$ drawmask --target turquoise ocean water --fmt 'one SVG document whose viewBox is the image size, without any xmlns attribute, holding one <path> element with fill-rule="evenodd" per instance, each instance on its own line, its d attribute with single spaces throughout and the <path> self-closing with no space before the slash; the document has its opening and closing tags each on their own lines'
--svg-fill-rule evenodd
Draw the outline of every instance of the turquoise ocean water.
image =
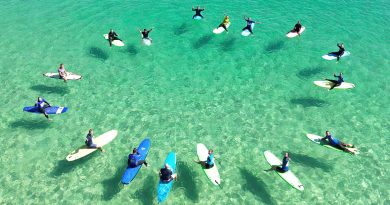
<svg viewBox="0 0 390 205">
<path fill-rule="evenodd" d="M 170 150 L 177 152 L 179 181 L 175 183 L 166 204 L 390 204 L 389 150 L 390 99 L 389 90 L 390 3 L 384 0 L 358 1 L 198 1 L 64 1 L 54 0 L 28 1 L 12 0 L 0 6 L 0 80 L 2 104 L 0 108 L 0 204 L 151 204 L 155 203 L 159 168 Z M 118 137 L 106 147 L 106 153 L 96 152 L 71 164 L 64 159 L 67 155 L 82 144 L 88 128 L 94 128 L 96 136 L 112 129 L 120 131 Z M 153 141 L 148 158 L 151 167 L 143 167 L 135 180 L 123 189 L 119 184 L 126 165 L 127 153 L 147 136 Z M 269 168 L 263 156 L 264 150 L 270 150 L 281 158 L 284 151 L 289 151 L 292 159 L 290 168 L 305 186 L 304 192 L 295 191 L 275 173 L 262 171 Z M 213 187 L 198 165 L 192 161 L 196 158 L 196 145 L 200 141 L 215 150 L 223 188 Z M 362 154 L 354 156 L 317 146 L 305 137 L 306 133 L 322 134 L 329 129 L 336 137 L 355 144 Z M 33 104 L 38 96 L 42 96 L 52 104 L 69 107 L 69 112 L 51 117 L 54 121 L 49 122 L 42 116 L 24 112 L 22 107 Z M 346 81 L 357 84 L 355 89 L 328 91 L 313 85 L 312 81 L 332 77 L 333 72 L 343 72 Z M 42 73 L 54 71 L 63 62 L 68 70 L 84 76 L 82 80 L 65 83 L 61 81 L 42 77 Z M 337 51 L 337 42 L 343 42 L 351 55 L 338 62 L 322 60 L 321 56 L 330 51 Z M 125 42 L 125 47 L 109 47 L 103 36 L 112 27 Z M 254 36 L 242 37 L 240 33 L 245 24 L 243 14 L 263 23 L 254 28 Z M 230 14 L 232 23 L 229 33 L 215 35 L 211 32 L 222 20 L 224 13 Z M 307 29 L 300 38 L 287 39 L 284 34 L 292 28 L 299 18 Z M 151 47 L 142 46 L 137 28 L 154 27 L 151 37 L 154 41 Z M 202 21 L 192 21 L 191 6 L 198 4 L 207 7 Z"/>
</svg>

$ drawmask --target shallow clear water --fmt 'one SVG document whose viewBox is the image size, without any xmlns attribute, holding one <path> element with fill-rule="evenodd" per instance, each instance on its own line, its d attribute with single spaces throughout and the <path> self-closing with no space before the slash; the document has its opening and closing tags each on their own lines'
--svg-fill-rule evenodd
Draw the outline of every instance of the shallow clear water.
<svg viewBox="0 0 390 205">
<path fill-rule="evenodd" d="M 0 6 L 0 38 L 0 80 L 2 103 L 0 110 L 0 149 L 3 153 L 0 157 L 0 204 L 77 204 L 98 203 L 121 204 L 125 203 L 148 204 L 155 203 L 159 168 L 170 150 L 177 152 L 179 179 L 165 204 L 310 204 L 314 203 L 365 204 L 389 204 L 389 124 L 389 34 L 390 7 L 388 1 L 283 1 L 275 2 L 209 1 L 201 5 L 206 6 L 205 19 L 201 21 L 192 20 L 191 6 L 199 2 L 163 1 L 154 2 L 136 1 L 39 1 L 33 2 L 12 0 Z M 142 169 L 135 180 L 124 189 L 119 186 L 120 178 L 125 168 L 127 153 L 147 136 L 151 137 L 152 145 L 148 158 L 151 167 Z M 94 128 L 96 136 L 113 128 L 119 131 L 118 137 L 106 147 L 106 153 L 96 153 L 72 163 L 65 161 L 66 155 L 81 145 L 89 128 Z M 267 149 L 281 157 L 283 151 L 289 151 L 293 161 L 289 167 L 306 187 L 304 192 L 295 191 L 276 174 L 262 172 L 269 167 L 262 154 Z M 196 145 L 200 141 L 215 150 L 223 188 L 213 187 L 198 165 L 192 162 L 196 157 Z M 336 137 L 355 144 L 361 151 L 360 155 L 352 156 L 315 145 L 305 138 L 306 133 L 322 134 L 329 129 Z M 66 114 L 53 116 L 53 122 L 48 122 L 43 116 L 22 112 L 22 107 L 34 104 L 36 96 L 43 96 L 52 104 L 70 107 Z M 312 81 L 331 77 L 334 72 L 343 72 L 346 81 L 357 84 L 354 90 L 329 92 L 313 85 Z M 42 73 L 54 71 L 63 62 L 68 70 L 84 76 L 82 80 L 67 83 L 42 77 Z M 337 42 L 344 42 L 351 55 L 337 63 L 323 60 L 321 56 L 330 51 L 337 51 Z M 253 37 L 241 37 L 240 32 L 245 23 L 242 19 L 244 13 L 263 23 L 255 27 Z M 127 46 L 110 48 L 101 35 L 114 28 Z M 229 33 L 214 35 L 212 31 L 222 20 L 224 12 L 230 14 L 232 23 Z M 306 30 L 300 38 L 286 39 L 285 34 L 300 18 Z M 155 28 L 151 35 L 154 41 L 151 47 L 142 46 L 137 28 Z"/>
</svg>

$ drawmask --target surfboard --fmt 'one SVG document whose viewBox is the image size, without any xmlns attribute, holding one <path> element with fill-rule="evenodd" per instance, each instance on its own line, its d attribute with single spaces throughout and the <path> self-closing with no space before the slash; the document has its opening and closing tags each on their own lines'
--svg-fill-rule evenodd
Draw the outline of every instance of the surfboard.
<svg viewBox="0 0 390 205">
<path fill-rule="evenodd" d="M 112 46 L 113 45 L 120 47 L 124 46 L 124 42 L 120 40 L 113 40 L 112 42 Z M 104 34 L 103 36 L 107 41 L 108 39 L 108 34 Z"/>
<path fill-rule="evenodd" d="M 300 190 L 298 191 L 302 191 L 304 190 L 304 186 L 296 176 L 289 170 L 286 172 L 282 173 L 278 171 L 275 170 L 276 173 L 283 179 L 293 187 L 296 189 Z M 282 161 L 269 151 L 268 150 L 264 152 L 264 156 L 268 163 L 272 166 L 278 166 L 282 165 Z"/>
<path fill-rule="evenodd" d="M 172 180 L 167 183 L 163 182 L 160 179 L 159 182 L 157 192 L 158 203 L 161 203 L 166 200 L 171 190 L 173 183 L 174 180 Z M 170 152 L 167 157 L 162 167 L 163 168 L 164 168 L 166 163 L 167 164 L 172 168 L 172 173 L 175 173 L 176 171 L 176 156 L 174 152 Z"/>
<path fill-rule="evenodd" d="M 220 26 L 220 27 L 214 29 L 213 32 L 215 34 L 219 34 L 225 31 L 225 29 L 224 28 Z M 230 21 L 227 25 L 226 23 L 226 28 L 229 28 L 231 24 Z"/>
<path fill-rule="evenodd" d="M 48 114 L 59 114 L 67 112 L 68 108 L 66 107 L 53 106 L 45 108 L 45 112 Z M 39 111 L 39 108 L 35 106 L 28 106 L 23 108 L 23 111 L 39 114 L 43 114 Z"/>
<path fill-rule="evenodd" d="M 73 161 L 79 159 L 88 155 L 92 153 L 98 149 L 96 148 L 89 148 L 85 145 L 83 145 L 83 146 L 76 150 L 75 150 L 69 154 L 66 158 L 67 161 Z M 111 130 L 93 139 L 93 143 L 97 145 L 99 147 L 101 147 L 108 144 L 109 143 L 114 139 L 117 137 L 118 131 L 116 130 Z"/>
<path fill-rule="evenodd" d="M 331 88 L 332 85 L 334 85 L 334 83 L 329 81 L 314 81 L 313 83 L 318 86 L 320 87 L 327 88 L 327 89 Z M 355 85 L 351 83 L 346 82 L 342 82 L 339 86 L 333 88 L 336 89 L 350 89 L 355 88 Z"/>
<path fill-rule="evenodd" d="M 219 185 L 221 181 L 219 173 L 215 162 L 214 165 L 212 168 L 206 169 L 203 165 L 202 168 L 207 176 L 214 185 Z M 203 144 L 199 143 L 198 145 L 197 143 L 197 156 L 198 154 L 199 161 L 205 162 L 207 160 L 208 156 L 208 151 L 207 147 Z"/>
<path fill-rule="evenodd" d="M 124 184 L 128 184 L 134 179 L 141 168 L 142 166 L 142 164 L 132 168 L 128 166 L 122 176 L 121 183 Z M 140 144 L 137 149 L 138 153 L 141 155 L 140 160 L 145 160 L 149 151 L 151 142 L 150 141 L 148 138 L 145 138 Z"/>
<path fill-rule="evenodd" d="M 81 76 L 70 72 L 66 72 L 66 79 L 69 80 L 79 80 L 83 77 Z M 51 78 L 60 79 L 59 73 L 58 72 L 54 73 L 55 72 L 51 72 L 43 74 L 45 76 Z"/>
<path fill-rule="evenodd" d="M 313 134 L 308 134 L 306 135 L 309 140 L 319 145 L 335 150 L 345 152 L 344 150 L 337 148 L 331 145 L 330 144 L 327 140 L 321 140 L 323 137 Z M 356 154 L 360 153 L 356 150 L 355 154 Z M 346 153 L 348 153 L 347 151 Z"/>
<path fill-rule="evenodd" d="M 285 35 L 289 38 L 292 38 L 298 36 L 298 33 L 296 32 L 290 32 Z M 299 32 L 299 34 L 301 34 L 305 31 L 305 27 L 303 26 L 302 26 Z"/>
<path fill-rule="evenodd" d="M 203 17 L 197 15 L 192 18 L 195 20 L 201 20 L 202 18 Z"/>
<path fill-rule="evenodd" d="M 150 38 L 142 38 L 143 45 L 144 43 L 146 46 L 150 46 L 152 43 L 152 39 Z"/>
<path fill-rule="evenodd" d="M 247 29 L 246 29 L 242 31 L 241 34 L 243 36 L 247 36 L 251 35 L 250 31 Z M 252 32 L 255 25 L 255 23 L 252 23 L 251 26 Z"/>
<path fill-rule="evenodd" d="M 326 54 L 322 56 L 323 59 L 328 60 L 333 60 L 337 59 L 337 56 L 333 54 Z M 350 55 L 350 52 L 349 51 L 345 51 L 343 55 L 339 57 L 341 57 L 342 58 Z"/>
</svg>

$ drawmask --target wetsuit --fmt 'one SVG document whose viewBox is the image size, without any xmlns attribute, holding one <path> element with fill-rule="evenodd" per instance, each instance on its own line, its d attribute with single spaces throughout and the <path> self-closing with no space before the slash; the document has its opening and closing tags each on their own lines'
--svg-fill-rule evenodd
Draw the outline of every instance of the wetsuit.
<svg viewBox="0 0 390 205">
<path fill-rule="evenodd" d="M 219 27 L 223 27 L 226 32 L 228 31 L 226 25 L 230 23 L 230 22 L 229 18 L 225 17 L 223 21 L 219 26 Z"/>
<path fill-rule="evenodd" d="M 207 159 L 205 163 L 205 168 L 208 169 L 213 167 L 214 165 L 214 155 L 212 154 L 210 154 Z"/>
<path fill-rule="evenodd" d="M 252 23 L 254 23 L 256 22 L 248 19 L 245 19 L 245 20 L 247 23 L 246 27 L 245 27 L 241 30 L 245 31 L 243 30 L 247 30 L 252 34 L 253 34 L 252 29 L 252 25 L 251 27 Z"/>
<path fill-rule="evenodd" d="M 345 50 L 345 48 L 338 44 L 337 46 L 339 47 L 339 51 L 335 52 L 332 52 L 328 54 L 332 54 L 336 56 L 337 56 L 337 61 L 339 61 L 340 57 L 344 54 Z"/>
<path fill-rule="evenodd" d="M 148 33 L 152 30 L 145 30 L 147 31 L 142 31 L 141 33 L 143 37 L 142 38 L 146 39 L 150 39 L 148 35 L 150 34 Z"/>
<path fill-rule="evenodd" d="M 344 82 L 342 75 L 336 76 L 338 75 L 333 74 L 335 75 L 333 76 L 338 78 L 337 80 L 325 79 L 327 80 L 334 83 L 329 90 L 331 90 L 335 87 L 340 86 L 342 82 Z"/>
<path fill-rule="evenodd" d="M 138 152 L 134 154 L 129 154 L 128 159 L 128 166 L 132 168 L 136 167 L 143 164 L 147 165 L 148 164 L 144 161 L 146 160 L 141 160 L 141 156 Z"/>
<path fill-rule="evenodd" d="M 302 25 L 299 23 L 298 23 L 293 27 L 295 28 L 291 31 L 294 32 L 299 33 L 300 29 L 301 31 Z"/>
<path fill-rule="evenodd" d="M 330 145 L 339 149 L 345 150 L 345 146 L 344 148 L 343 143 L 338 140 L 339 139 L 334 138 L 330 135 L 327 135 L 322 139 L 325 140 L 327 139 Z"/>
<path fill-rule="evenodd" d="M 171 172 L 173 171 L 168 168 L 162 168 L 160 171 L 161 176 L 160 177 L 161 181 L 165 182 L 163 183 L 167 183 L 169 182 L 173 179 L 172 176 L 173 173 Z"/>
<path fill-rule="evenodd" d="M 121 40 L 116 36 L 118 36 L 114 31 L 110 31 L 108 34 L 108 38 L 110 46 L 112 45 L 112 41 L 117 40 Z"/>
<path fill-rule="evenodd" d="M 43 100 L 39 101 L 38 99 L 38 101 L 35 105 L 37 108 L 38 106 L 39 111 L 44 114 L 46 118 L 49 118 L 45 110 L 48 107 L 50 107 L 50 105 L 45 99 L 41 98 Z"/>
<path fill-rule="evenodd" d="M 203 18 L 202 14 L 200 13 L 205 10 L 203 9 L 202 9 L 198 8 L 200 9 L 196 8 L 191 10 L 194 11 L 195 11 L 195 15 L 192 17 L 195 18 L 197 16 L 201 16 L 199 17 Z"/>
<path fill-rule="evenodd" d="M 283 173 L 288 171 L 289 169 L 288 167 L 289 163 L 289 159 L 288 157 L 284 157 L 282 162 L 282 166 L 280 168 L 279 166 L 275 169 L 278 169 L 276 170 Z"/>
<path fill-rule="evenodd" d="M 93 135 L 89 133 L 88 133 L 86 138 L 85 143 L 89 148 L 97 148 L 97 145 L 93 143 Z"/>
</svg>

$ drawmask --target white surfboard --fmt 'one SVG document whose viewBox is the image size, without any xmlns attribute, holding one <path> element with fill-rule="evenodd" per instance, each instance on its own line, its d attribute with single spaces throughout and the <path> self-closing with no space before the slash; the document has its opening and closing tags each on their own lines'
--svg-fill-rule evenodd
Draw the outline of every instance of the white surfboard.
<svg viewBox="0 0 390 205">
<path fill-rule="evenodd" d="M 323 137 L 313 134 L 308 134 L 306 135 L 308 139 L 317 144 L 331 149 L 339 151 L 343 151 L 344 153 L 344 150 L 339 149 L 330 145 L 328 141 L 324 140 L 321 140 Z M 359 154 L 359 152 L 355 147 L 356 151 L 355 154 Z"/>
<path fill-rule="evenodd" d="M 337 59 L 337 56 L 332 54 L 326 54 L 322 56 L 323 59 L 328 60 L 333 60 Z M 340 58 L 345 57 L 350 55 L 350 52 L 349 51 L 345 51 L 343 55 L 339 57 L 342 57 Z"/>
<path fill-rule="evenodd" d="M 334 83 L 329 81 L 324 80 L 326 81 L 314 81 L 313 83 L 318 86 L 320 87 L 327 88 L 327 89 L 331 88 L 332 85 L 334 85 Z M 353 83 L 343 82 L 338 86 L 334 87 L 334 89 L 350 89 L 355 88 L 355 85 Z"/>
<path fill-rule="evenodd" d="M 66 72 L 66 79 L 69 80 L 79 80 L 83 77 L 81 76 L 70 72 Z M 54 73 L 55 72 L 51 72 L 43 74 L 45 76 L 51 78 L 60 79 L 59 74 L 58 72 Z"/>
<path fill-rule="evenodd" d="M 242 31 L 241 34 L 243 36 L 247 36 L 251 35 L 250 31 L 247 29 L 246 29 Z M 252 32 L 255 25 L 255 23 L 252 23 L 251 26 Z"/>
<path fill-rule="evenodd" d="M 124 42 L 120 40 L 113 40 L 112 42 L 112 46 L 113 45 L 120 47 L 124 46 Z M 104 34 L 103 36 L 107 41 L 108 39 L 108 34 Z"/>
<path fill-rule="evenodd" d="M 297 189 L 301 191 L 305 190 L 303 185 L 295 175 L 290 170 L 288 171 L 283 173 L 276 171 L 275 172 L 279 174 L 279 176 L 296 189 Z M 278 166 L 282 165 L 282 161 L 269 151 L 268 150 L 264 152 L 264 156 L 268 163 L 272 166 Z"/>
<path fill-rule="evenodd" d="M 219 185 L 221 182 L 220 176 L 215 162 L 214 165 L 212 168 L 207 169 L 203 168 L 204 171 L 207 176 L 214 185 Z M 198 145 L 197 143 L 197 154 L 200 162 L 201 161 L 206 161 L 208 157 L 208 150 L 204 144 L 199 143 Z"/>
<path fill-rule="evenodd" d="M 214 34 L 219 34 L 225 31 L 226 30 L 222 27 L 217 27 L 219 28 L 215 28 L 213 31 Z M 229 28 L 231 24 L 230 22 L 226 24 L 226 28 Z"/>
<path fill-rule="evenodd" d="M 292 38 L 298 36 L 298 33 L 296 32 L 290 32 L 285 35 L 289 38 Z M 302 26 L 299 32 L 299 34 L 301 34 L 305 31 L 305 27 L 303 26 Z"/>
<path fill-rule="evenodd" d="M 93 143 L 97 145 L 99 147 L 101 147 L 109 143 L 114 139 L 115 139 L 118 133 L 118 131 L 116 130 L 111 130 L 93 139 Z M 66 157 L 66 160 L 69 161 L 73 161 L 79 159 L 92 153 L 98 149 L 96 148 L 89 148 L 85 145 L 74 151 Z"/>
<path fill-rule="evenodd" d="M 150 46 L 152 43 L 152 39 L 150 38 L 142 38 L 143 45 L 144 43 L 146 46 Z"/>
</svg>

